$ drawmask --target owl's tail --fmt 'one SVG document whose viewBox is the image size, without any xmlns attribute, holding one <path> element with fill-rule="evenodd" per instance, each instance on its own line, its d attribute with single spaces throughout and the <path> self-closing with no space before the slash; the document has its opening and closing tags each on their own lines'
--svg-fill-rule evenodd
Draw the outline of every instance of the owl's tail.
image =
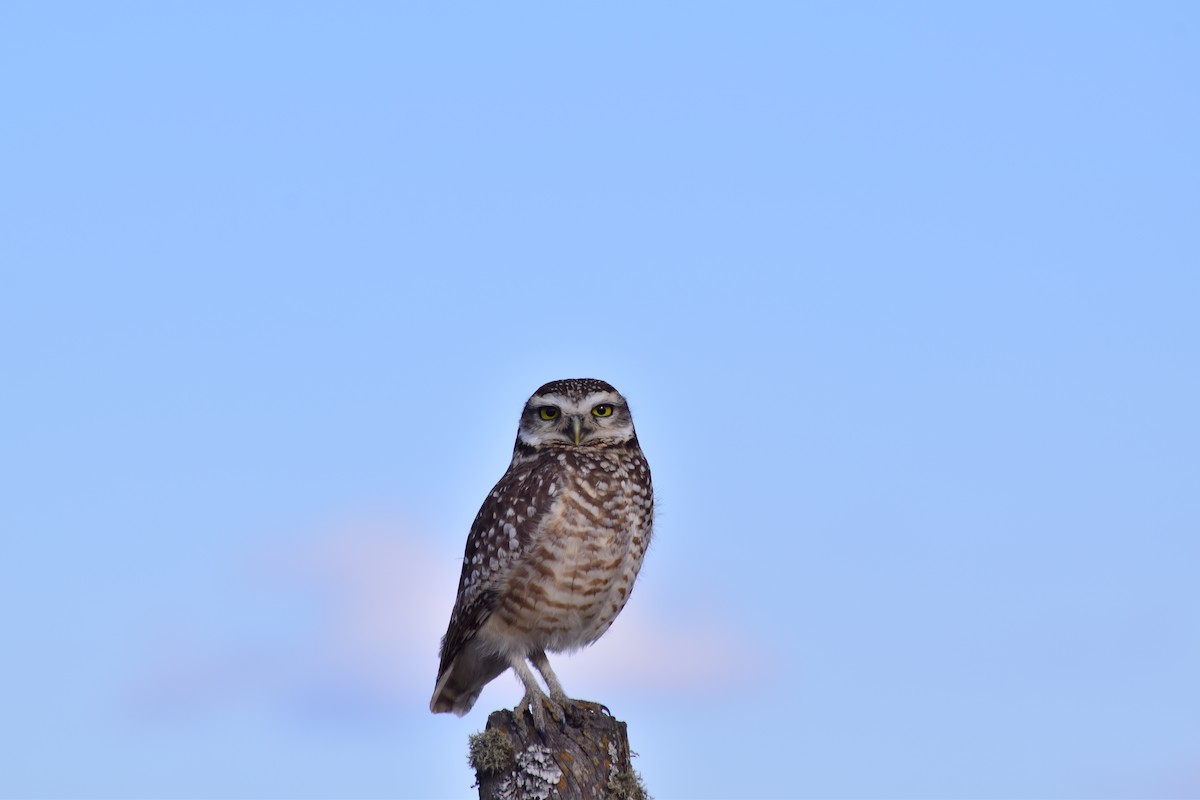
<svg viewBox="0 0 1200 800">
<path fill-rule="evenodd" d="M 434 713 L 452 712 L 459 716 L 465 715 L 474 705 L 484 686 L 503 672 L 509 666 L 507 660 L 493 654 L 480 654 L 474 647 L 467 647 L 440 673 L 430 704 L 430 710 Z"/>
</svg>

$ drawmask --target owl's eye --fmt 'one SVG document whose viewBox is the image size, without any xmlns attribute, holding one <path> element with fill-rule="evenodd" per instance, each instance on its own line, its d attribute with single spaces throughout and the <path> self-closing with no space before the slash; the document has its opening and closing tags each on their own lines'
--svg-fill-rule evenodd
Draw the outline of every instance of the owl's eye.
<svg viewBox="0 0 1200 800">
<path fill-rule="evenodd" d="M 613 406 L 606 404 L 601 404 L 594 407 L 591 413 L 597 417 L 610 417 L 613 413 Z"/>
<path fill-rule="evenodd" d="M 538 409 L 538 414 L 540 419 L 548 421 L 556 419 L 559 416 L 560 412 L 558 408 L 553 406 L 544 406 Z"/>
</svg>

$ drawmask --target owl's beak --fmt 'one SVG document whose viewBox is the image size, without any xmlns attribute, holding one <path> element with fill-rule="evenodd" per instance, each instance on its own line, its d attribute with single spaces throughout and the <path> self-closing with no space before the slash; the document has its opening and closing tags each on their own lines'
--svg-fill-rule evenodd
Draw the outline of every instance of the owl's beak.
<svg viewBox="0 0 1200 800">
<path fill-rule="evenodd" d="M 582 418 L 578 416 L 570 416 L 571 428 L 575 444 L 579 446 L 582 436 Z"/>
</svg>

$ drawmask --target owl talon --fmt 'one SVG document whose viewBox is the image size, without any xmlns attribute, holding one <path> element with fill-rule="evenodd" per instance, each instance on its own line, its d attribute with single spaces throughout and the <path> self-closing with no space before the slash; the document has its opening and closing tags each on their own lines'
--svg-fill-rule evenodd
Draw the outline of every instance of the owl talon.
<svg viewBox="0 0 1200 800">
<path fill-rule="evenodd" d="M 581 728 L 586 724 L 586 718 L 593 714 L 601 714 L 611 717 L 611 712 L 607 707 L 599 703 L 583 700 L 566 700 L 564 707 L 566 709 L 570 725 Z"/>
<path fill-rule="evenodd" d="M 609 708 L 601 703 L 593 701 L 583 700 L 575 700 L 571 702 L 584 709 L 598 713 L 603 713 L 608 716 L 613 716 Z"/>
<path fill-rule="evenodd" d="M 562 706 L 540 691 L 536 693 L 527 692 L 519 704 L 514 710 L 519 722 L 523 724 L 524 710 L 529 710 L 535 728 L 544 738 L 546 733 L 546 710 L 549 709 L 550 717 L 561 726 L 565 726 L 566 715 Z"/>
<path fill-rule="evenodd" d="M 563 707 L 564 709 L 564 729 L 568 722 L 573 727 L 577 728 L 582 727 L 582 713 L 574 700 L 567 700 Z"/>
<path fill-rule="evenodd" d="M 532 720 L 534 728 L 544 737 L 545 733 L 545 723 L 544 714 L 541 709 L 540 704 L 530 703 L 524 700 L 513 709 L 518 723 L 524 731 L 526 728 L 525 713 L 528 709 Z"/>
<path fill-rule="evenodd" d="M 550 698 L 545 698 L 544 702 L 549 710 L 551 718 L 559 725 L 560 732 L 566 730 L 568 719 L 567 707 Z"/>
<path fill-rule="evenodd" d="M 546 733 L 546 723 L 544 711 L 539 702 L 530 706 L 532 716 L 535 729 L 545 738 Z"/>
</svg>

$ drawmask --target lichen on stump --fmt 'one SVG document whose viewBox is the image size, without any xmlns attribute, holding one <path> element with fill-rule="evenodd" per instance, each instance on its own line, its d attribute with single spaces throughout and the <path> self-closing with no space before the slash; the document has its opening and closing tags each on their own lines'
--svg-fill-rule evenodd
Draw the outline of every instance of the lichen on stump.
<svg viewBox="0 0 1200 800">
<path fill-rule="evenodd" d="M 471 736 L 469 761 L 476 771 L 480 800 L 651 800 L 638 773 L 632 768 L 626 723 L 615 719 L 601 705 L 573 700 L 562 723 L 549 720 L 544 735 L 536 731 L 529 710 L 523 710 L 520 718 L 509 709 L 490 714 L 485 731 Z"/>
</svg>

